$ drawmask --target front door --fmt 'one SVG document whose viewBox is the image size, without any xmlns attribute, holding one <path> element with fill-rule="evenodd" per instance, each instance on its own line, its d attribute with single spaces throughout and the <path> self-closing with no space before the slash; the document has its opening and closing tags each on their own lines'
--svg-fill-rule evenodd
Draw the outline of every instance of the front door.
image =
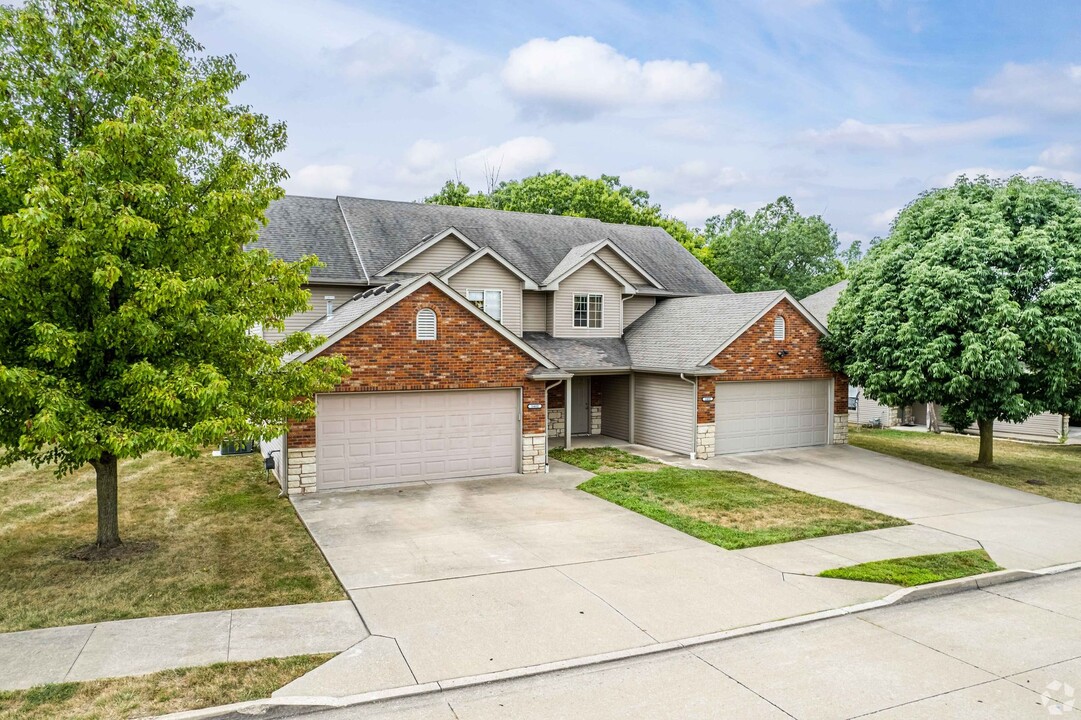
<svg viewBox="0 0 1081 720">
<path fill-rule="evenodd" d="M 573 377 L 572 382 L 571 435 L 590 435 L 590 399 L 591 383 L 589 377 Z"/>
</svg>

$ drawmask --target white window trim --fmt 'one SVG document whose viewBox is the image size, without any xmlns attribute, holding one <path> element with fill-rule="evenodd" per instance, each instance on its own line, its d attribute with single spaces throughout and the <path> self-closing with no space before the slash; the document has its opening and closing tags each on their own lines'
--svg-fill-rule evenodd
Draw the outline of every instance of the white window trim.
<svg viewBox="0 0 1081 720">
<path fill-rule="evenodd" d="M 600 330 L 604 329 L 605 314 L 604 311 L 604 294 L 600 293 L 591 293 L 587 292 L 581 293 L 576 292 L 572 294 L 572 328 L 576 329 L 595 330 Z M 589 304 L 591 298 L 599 298 L 599 310 L 600 324 L 595 327 L 589 325 Z M 579 297 L 586 297 L 586 325 L 577 325 L 575 308 Z"/>
<path fill-rule="evenodd" d="M 468 302 L 474 302 L 469 296 L 470 293 L 482 293 L 482 301 L 485 307 L 478 308 L 489 315 L 493 319 L 501 323 L 503 322 L 503 290 L 499 289 L 489 288 L 482 289 L 476 288 L 466 288 L 465 295 Z M 499 302 L 500 312 L 498 317 L 487 312 L 487 293 L 499 293 Z"/>
<path fill-rule="evenodd" d="M 779 314 L 774 319 L 773 339 L 776 341 L 783 341 L 786 339 L 787 329 L 787 323 L 785 317 Z"/>
<path fill-rule="evenodd" d="M 438 339 L 438 316 L 432 308 L 421 308 L 417 313 L 415 323 L 415 336 L 417 341 L 432 341 Z M 426 336 L 422 336 L 421 323 L 421 316 L 427 314 L 431 316 L 431 326 L 432 334 L 430 337 Z"/>
</svg>

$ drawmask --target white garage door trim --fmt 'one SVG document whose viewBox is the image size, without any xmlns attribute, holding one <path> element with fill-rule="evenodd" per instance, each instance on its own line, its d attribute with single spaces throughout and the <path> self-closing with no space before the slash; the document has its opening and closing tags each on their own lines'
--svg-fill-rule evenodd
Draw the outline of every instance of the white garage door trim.
<svg viewBox="0 0 1081 720">
<path fill-rule="evenodd" d="M 317 395 L 316 434 L 316 486 L 318 490 L 362 487 L 515 473 L 519 472 L 521 455 L 521 388 L 396 392 L 334 393 Z"/>
<path fill-rule="evenodd" d="M 715 437 L 717 454 L 721 454 L 825 445 L 830 443 L 832 436 L 833 381 L 828 379 L 744 382 L 717 382 L 715 397 Z"/>
</svg>

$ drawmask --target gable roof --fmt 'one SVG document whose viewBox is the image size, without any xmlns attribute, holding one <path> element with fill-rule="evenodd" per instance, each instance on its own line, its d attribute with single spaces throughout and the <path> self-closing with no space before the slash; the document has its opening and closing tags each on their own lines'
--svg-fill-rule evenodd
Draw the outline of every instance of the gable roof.
<svg viewBox="0 0 1081 720">
<path fill-rule="evenodd" d="M 312 351 L 305 353 L 294 353 L 284 358 L 285 362 L 296 360 L 304 362 L 319 355 L 338 341 L 416 291 L 428 285 L 434 286 L 450 299 L 457 303 L 545 368 L 556 368 L 555 364 L 537 350 L 479 309 L 441 280 L 432 274 L 424 274 L 401 282 L 392 283 L 358 295 L 335 310 L 332 316 L 319 319 L 303 329 L 310 335 L 327 337 L 325 341 Z"/>
<path fill-rule="evenodd" d="M 841 294 L 848 287 L 848 280 L 844 280 L 807 297 L 799 303 L 807 310 L 823 325 L 827 325 L 827 317 L 837 302 Z"/>
<path fill-rule="evenodd" d="M 525 290 L 538 290 L 537 286 L 531 279 L 489 247 L 478 249 L 437 274 L 441 278 L 446 281 L 462 270 L 470 266 L 483 257 L 489 257 L 498 264 L 523 281 Z"/>
<path fill-rule="evenodd" d="M 288 196 L 272 204 L 267 213 L 270 224 L 263 230 L 257 247 L 266 247 L 281 257 L 296 258 L 314 252 L 339 273 L 351 266 L 355 283 L 366 280 L 358 261 L 360 257 L 369 271 L 385 267 L 429 237 L 455 227 L 480 247 L 490 247 L 539 285 L 574 247 L 596 245 L 608 239 L 671 294 L 731 293 L 730 289 L 662 228 L 605 223 L 593 219 L 345 197 L 329 200 Z M 340 279 L 336 274 L 312 273 L 316 281 L 324 275 Z"/>
<path fill-rule="evenodd" d="M 698 367 L 706 365 L 724 346 L 739 336 L 751 324 L 783 298 L 790 297 L 784 290 L 763 292 L 717 295 L 671 299 L 661 302 L 626 329 L 624 336 L 634 367 Z"/>
<path fill-rule="evenodd" d="M 395 271 L 410 260 L 417 257 L 425 251 L 447 238 L 452 236 L 460 240 L 472 251 L 477 251 L 480 247 L 457 229 L 451 227 L 427 237 L 405 253 L 393 260 L 387 265 L 378 271 L 379 276 Z"/>
</svg>

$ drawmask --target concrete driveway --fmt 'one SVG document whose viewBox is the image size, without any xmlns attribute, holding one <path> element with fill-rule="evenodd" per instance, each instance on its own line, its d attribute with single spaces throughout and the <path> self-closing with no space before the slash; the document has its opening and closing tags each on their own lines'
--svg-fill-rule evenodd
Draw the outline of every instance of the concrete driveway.
<svg viewBox="0 0 1081 720">
<path fill-rule="evenodd" d="M 786 574 L 748 557 L 720 549 L 573 488 L 590 475 L 558 464 L 554 472 L 541 478 L 514 477 L 374 490 L 319 494 L 294 501 L 299 512 L 359 610 L 373 638 L 278 693 L 298 695 L 347 694 L 507 670 L 643 646 L 835 608 L 882 597 L 894 587 Z"/>
<path fill-rule="evenodd" d="M 850 446 L 833 446 L 778 452 L 723 456 L 703 461 L 678 461 L 689 466 L 739 470 L 772 482 L 909 520 L 915 524 L 979 542 L 1000 565 L 1013 569 L 1037 569 L 1081 561 L 1081 505 L 1057 501 Z M 806 542 L 823 544 L 822 540 Z"/>
</svg>

